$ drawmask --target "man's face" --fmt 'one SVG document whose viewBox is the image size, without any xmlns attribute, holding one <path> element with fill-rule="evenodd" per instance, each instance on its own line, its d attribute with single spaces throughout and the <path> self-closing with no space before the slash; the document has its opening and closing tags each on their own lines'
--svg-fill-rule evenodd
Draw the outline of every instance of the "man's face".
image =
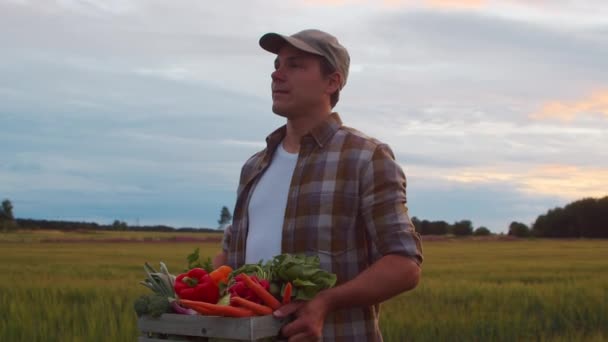
<svg viewBox="0 0 608 342">
<path fill-rule="evenodd" d="M 328 89 L 329 80 L 322 76 L 320 68 L 320 57 L 297 49 L 287 44 L 281 48 L 275 60 L 275 71 L 271 74 L 272 82 L 272 98 L 273 102 L 272 109 L 274 113 L 289 118 L 299 117 L 315 111 L 322 110 L 324 105 L 329 100 Z"/>
</svg>

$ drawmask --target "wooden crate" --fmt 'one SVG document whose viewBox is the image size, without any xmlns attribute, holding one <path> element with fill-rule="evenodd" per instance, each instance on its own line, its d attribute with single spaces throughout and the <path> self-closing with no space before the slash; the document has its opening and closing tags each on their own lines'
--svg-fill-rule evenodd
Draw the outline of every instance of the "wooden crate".
<svg viewBox="0 0 608 342">
<path fill-rule="evenodd" d="M 277 337 L 280 329 L 286 321 L 277 319 L 271 315 L 241 318 L 233 318 L 213 316 L 169 314 L 164 314 L 159 318 L 154 318 L 147 316 L 140 317 L 138 320 L 138 328 L 142 334 L 138 339 L 139 342 L 197 341 L 206 341 L 209 339 L 218 338 L 239 341 L 255 341 L 260 339 Z"/>
</svg>

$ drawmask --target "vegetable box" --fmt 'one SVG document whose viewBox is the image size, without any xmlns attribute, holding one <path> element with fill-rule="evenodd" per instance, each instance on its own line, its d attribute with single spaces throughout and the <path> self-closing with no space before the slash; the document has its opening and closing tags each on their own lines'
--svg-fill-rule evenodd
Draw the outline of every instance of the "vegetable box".
<svg viewBox="0 0 608 342">
<path fill-rule="evenodd" d="M 236 318 L 227 317 L 196 315 L 164 314 L 157 318 L 153 318 L 149 316 L 143 316 L 138 319 L 138 327 L 141 333 L 137 342 L 161 342 L 180 341 L 207 342 L 222 341 L 279 341 L 278 337 L 280 329 L 286 321 L 277 319 L 271 315 Z"/>
</svg>

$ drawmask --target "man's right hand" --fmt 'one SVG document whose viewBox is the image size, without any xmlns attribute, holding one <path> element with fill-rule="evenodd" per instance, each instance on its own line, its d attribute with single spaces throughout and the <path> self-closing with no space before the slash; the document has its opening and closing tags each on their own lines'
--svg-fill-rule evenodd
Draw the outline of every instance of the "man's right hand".
<svg viewBox="0 0 608 342">
<path fill-rule="evenodd" d="M 292 314 L 296 318 L 291 322 L 285 325 L 281 330 L 281 336 L 288 338 L 288 342 L 313 341 L 319 341 L 322 337 L 324 322 L 326 317 L 331 310 L 327 301 L 327 297 L 322 295 L 318 295 L 310 301 L 295 301 L 282 306 L 273 313 L 276 318 L 285 318 Z"/>
</svg>

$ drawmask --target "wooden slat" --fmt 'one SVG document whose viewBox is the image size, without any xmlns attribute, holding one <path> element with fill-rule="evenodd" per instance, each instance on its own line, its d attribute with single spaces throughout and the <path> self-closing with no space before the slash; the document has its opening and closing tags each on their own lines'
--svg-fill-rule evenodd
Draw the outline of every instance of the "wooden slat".
<svg viewBox="0 0 608 342">
<path fill-rule="evenodd" d="M 210 337 L 252 341 L 262 338 L 277 336 L 283 322 L 275 318 L 271 315 L 243 318 L 232 318 L 213 316 L 191 315 L 164 314 L 158 319 L 145 316 L 138 319 L 138 329 L 143 332 L 162 333 L 173 335 Z"/>
<path fill-rule="evenodd" d="M 163 339 L 150 338 L 146 337 L 140 336 L 137 341 L 140 342 L 183 342 L 183 340 L 179 340 Z"/>
</svg>

